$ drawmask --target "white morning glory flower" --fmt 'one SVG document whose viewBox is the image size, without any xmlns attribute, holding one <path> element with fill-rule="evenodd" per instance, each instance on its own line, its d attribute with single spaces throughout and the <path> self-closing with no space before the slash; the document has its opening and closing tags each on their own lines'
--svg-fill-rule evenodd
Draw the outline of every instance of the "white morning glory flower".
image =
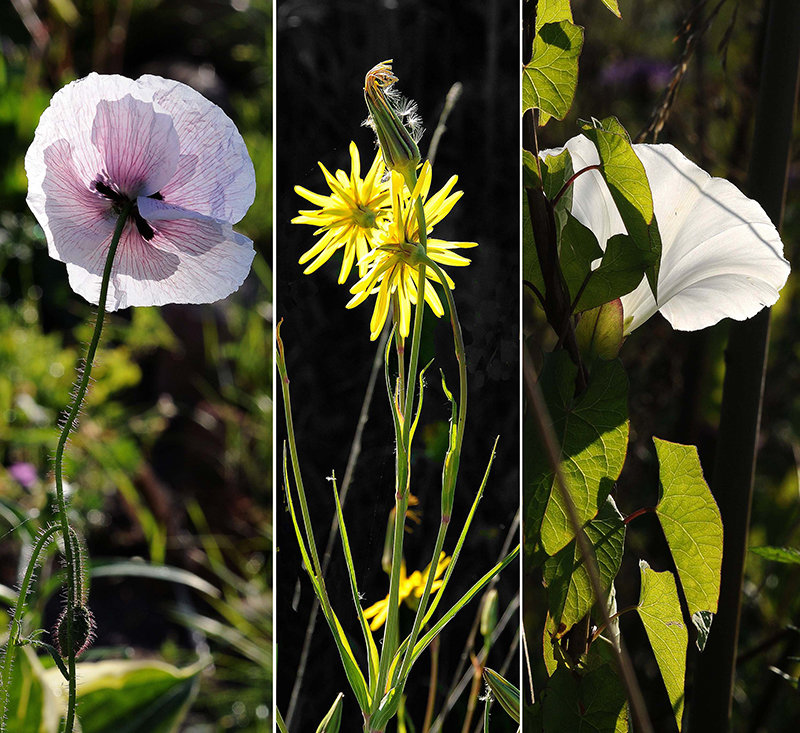
<svg viewBox="0 0 800 733">
<path fill-rule="evenodd" d="M 92 74 L 57 91 L 41 118 L 24 162 L 29 180 L 28 203 L 44 231 L 51 257 L 66 263 L 72 289 L 97 305 L 105 260 L 121 206 L 128 201 L 136 203 L 124 229 L 114 261 L 107 299 L 108 311 L 134 306 L 211 302 L 225 297 L 242 285 L 254 257 L 252 241 L 232 230 L 255 200 L 255 171 L 240 133 L 224 112 L 191 88 L 178 82 L 148 75 L 135 81 L 121 76 Z"/>
<path fill-rule="evenodd" d="M 658 310 L 678 330 L 699 330 L 715 324 L 725 317 L 743 321 L 776 302 L 790 272 L 778 232 L 761 206 L 727 180 L 710 176 L 671 145 L 636 144 L 632 147 L 644 166 L 653 196 L 654 210 L 662 240 L 662 252 L 656 302 L 645 278 L 634 291 L 622 297 L 626 334 L 638 327 Z M 627 231 L 599 171 L 593 170 L 580 175 L 574 183 L 572 213 L 583 224 L 592 230 L 603 249 L 609 237 Z M 570 153 L 574 171 L 600 163 L 594 143 L 582 135 L 570 139 L 565 146 Z M 543 151 L 542 156 L 558 154 L 563 149 Z"/>
</svg>

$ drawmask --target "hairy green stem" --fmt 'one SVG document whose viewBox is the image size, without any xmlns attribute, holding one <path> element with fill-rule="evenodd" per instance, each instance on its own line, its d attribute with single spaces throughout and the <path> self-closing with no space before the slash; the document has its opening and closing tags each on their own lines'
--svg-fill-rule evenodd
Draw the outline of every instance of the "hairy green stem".
<svg viewBox="0 0 800 733">
<path fill-rule="evenodd" d="M 123 229 L 133 207 L 133 202 L 128 202 L 121 208 L 110 244 L 102 276 L 97 315 L 93 333 L 85 359 L 83 369 L 75 396 L 64 423 L 55 452 L 54 469 L 58 517 L 64 542 L 67 580 L 66 634 L 68 659 L 69 682 L 67 715 L 63 729 L 65 733 L 70 733 L 74 728 L 76 700 L 75 654 L 73 639 L 73 613 L 75 606 L 76 587 L 75 572 L 75 551 L 69 525 L 67 509 L 63 486 L 63 455 L 68 437 L 74 426 L 88 388 L 93 364 L 102 331 L 106 308 L 106 301 L 113 262 Z"/>
<path fill-rule="evenodd" d="M 34 546 L 21 583 L 13 613 L 0 681 L 0 694 L 2 694 L 2 706 L 0 706 L 0 726 L 5 730 L 11 679 L 11 672 L 19 635 L 21 630 L 22 617 L 28 592 L 38 561 L 39 556 L 44 547 L 52 541 L 55 534 L 61 531 L 60 525 L 50 525 L 39 537 Z"/>
</svg>

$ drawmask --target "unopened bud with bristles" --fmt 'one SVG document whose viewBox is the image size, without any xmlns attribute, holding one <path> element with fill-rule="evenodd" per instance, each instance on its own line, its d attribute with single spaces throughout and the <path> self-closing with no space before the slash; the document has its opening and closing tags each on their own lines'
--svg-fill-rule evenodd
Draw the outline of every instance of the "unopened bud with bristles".
<svg viewBox="0 0 800 733">
<path fill-rule="evenodd" d="M 402 174 L 409 188 L 413 189 L 416 177 L 416 170 L 420 163 L 421 157 L 417 143 L 421 132 L 415 104 L 405 99 L 392 88 L 397 79 L 391 70 L 392 59 L 378 64 L 367 73 L 365 80 L 364 95 L 369 114 L 367 124 L 373 128 L 376 133 L 386 167 Z"/>
<path fill-rule="evenodd" d="M 71 646 L 76 657 L 80 656 L 92 643 L 95 636 L 96 624 L 91 610 L 85 604 L 77 604 L 72 611 L 72 624 L 71 633 L 72 641 Z M 65 609 L 60 616 L 55 625 L 53 635 L 60 655 L 64 658 L 69 657 L 70 644 L 68 638 L 68 626 L 67 619 L 68 609 Z"/>
</svg>

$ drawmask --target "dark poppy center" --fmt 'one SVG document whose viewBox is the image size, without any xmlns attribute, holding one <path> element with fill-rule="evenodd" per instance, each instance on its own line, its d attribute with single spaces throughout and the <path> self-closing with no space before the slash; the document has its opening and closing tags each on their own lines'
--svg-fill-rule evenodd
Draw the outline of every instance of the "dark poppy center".
<svg viewBox="0 0 800 733">
<path fill-rule="evenodd" d="M 141 215 L 135 202 L 125 195 L 101 181 L 98 180 L 94 182 L 95 190 L 103 196 L 112 202 L 115 211 L 119 212 L 125 204 L 132 203 L 131 216 L 135 223 L 139 234 L 147 241 L 152 240 L 156 233 L 151 226 Z M 147 197 L 158 200 L 163 200 L 163 196 L 160 192 L 156 192 Z"/>
</svg>

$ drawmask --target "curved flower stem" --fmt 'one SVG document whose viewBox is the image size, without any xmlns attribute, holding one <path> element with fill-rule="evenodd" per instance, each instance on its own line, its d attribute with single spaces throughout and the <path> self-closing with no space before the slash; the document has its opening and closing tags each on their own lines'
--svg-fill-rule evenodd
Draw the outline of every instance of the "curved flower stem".
<svg viewBox="0 0 800 733">
<path fill-rule="evenodd" d="M 41 533 L 34 546 L 21 583 L 13 613 L 0 681 L 0 694 L 2 694 L 2 705 L 0 705 L 0 729 L 5 730 L 5 723 L 7 718 L 12 666 L 18 639 L 21 629 L 21 624 L 25 603 L 39 557 L 43 548 L 53 540 L 53 536 L 61 530 L 60 525 L 52 525 Z"/>
<path fill-rule="evenodd" d="M 129 202 L 122 206 L 111 241 L 103 272 L 94 332 L 85 359 L 84 366 L 73 401 L 61 431 L 55 454 L 54 466 L 57 506 L 60 527 L 64 542 L 67 578 L 67 604 L 65 621 L 68 658 L 69 684 L 67 717 L 63 729 L 64 733 L 71 733 L 74 728 L 76 700 L 75 655 L 73 639 L 73 614 L 76 598 L 76 573 L 73 540 L 71 536 L 63 485 L 63 455 L 67 439 L 74 426 L 87 391 L 94 359 L 101 335 L 105 313 L 109 281 L 114 258 L 124 226 L 130 214 L 133 204 Z"/>
</svg>

